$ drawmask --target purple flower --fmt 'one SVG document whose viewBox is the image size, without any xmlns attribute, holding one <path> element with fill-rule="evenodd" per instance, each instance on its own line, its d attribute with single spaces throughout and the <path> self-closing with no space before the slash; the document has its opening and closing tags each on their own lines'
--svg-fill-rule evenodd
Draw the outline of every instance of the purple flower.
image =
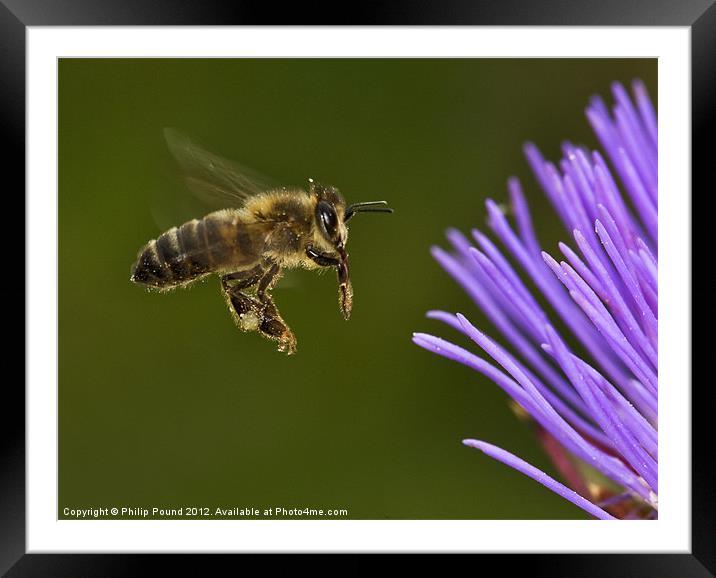
<svg viewBox="0 0 716 578">
<path fill-rule="evenodd" d="M 443 339 L 423 333 L 415 333 L 412 340 L 421 347 L 461 363 L 489 377 L 511 397 L 519 414 L 530 418 L 546 451 L 567 486 L 508 452 L 483 441 L 467 439 L 463 442 L 535 479 L 597 518 L 656 518 L 658 509 L 657 360 L 657 117 L 643 83 L 635 81 L 632 101 L 621 83 L 612 85 L 615 103 L 611 111 L 599 97 L 594 97 L 585 111 L 610 163 L 598 152 L 566 142 L 562 144 L 563 157 L 557 165 L 545 160 L 533 143 L 525 145 L 525 155 L 537 179 L 566 228 L 569 242 L 559 244 L 561 257 L 542 252 L 519 180 L 508 180 L 510 207 L 506 212 L 494 201 L 487 199 L 488 226 L 503 248 L 474 228 L 470 239 L 455 229 L 447 232 L 452 252 L 434 246 L 432 253 L 441 266 L 460 284 L 502 335 L 494 340 L 461 315 L 432 310 L 427 317 L 439 320 L 471 339 L 492 361 Z M 541 300 L 535 298 L 527 283 L 541 292 Z M 511 225 L 504 212 L 515 216 Z"/>
</svg>

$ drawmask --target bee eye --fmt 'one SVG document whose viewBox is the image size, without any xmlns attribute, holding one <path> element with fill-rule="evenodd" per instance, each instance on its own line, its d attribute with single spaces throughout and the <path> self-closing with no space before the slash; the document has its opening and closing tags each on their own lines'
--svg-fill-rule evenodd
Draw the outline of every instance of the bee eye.
<svg viewBox="0 0 716 578">
<path fill-rule="evenodd" d="M 329 238 L 335 238 L 337 231 L 337 216 L 332 206 L 328 203 L 324 201 L 320 201 L 317 206 L 317 213 L 323 229 Z"/>
</svg>

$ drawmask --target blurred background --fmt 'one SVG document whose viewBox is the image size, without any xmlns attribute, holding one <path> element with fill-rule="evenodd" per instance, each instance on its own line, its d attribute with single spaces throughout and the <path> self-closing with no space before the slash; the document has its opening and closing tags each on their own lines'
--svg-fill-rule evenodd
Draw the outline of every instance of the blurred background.
<svg viewBox="0 0 716 578">
<path fill-rule="evenodd" d="M 506 178 L 521 177 L 544 250 L 551 251 L 567 236 L 532 177 L 522 154 L 522 143 L 533 140 L 547 157 L 557 161 L 561 140 L 598 146 L 583 113 L 590 95 L 599 93 L 611 103 L 610 83 L 642 78 L 656 103 L 657 60 L 243 60 L 61 59 L 59 67 L 59 518 L 64 507 L 230 507 L 346 508 L 350 519 L 554 519 L 587 517 L 580 510 L 524 476 L 461 444 L 463 437 L 481 438 L 515 453 L 553 475 L 557 474 L 526 424 L 516 419 L 499 387 L 471 370 L 413 346 L 411 332 L 424 331 L 462 341 L 446 327 L 423 316 L 429 308 L 462 312 L 491 335 L 498 336 L 463 291 L 431 260 L 429 246 L 445 243 L 444 229 L 485 226 L 484 199 L 506 202 Z M 177 127 L 211 151 L 250 166 L 283 184 L 304 186 L 308 177 L 337 186 L 349 201 L 387 199 L 396 212 L 392 215 L 360 215 L 352 221 L 349 245 L 355 299 L 352 319 L 345 323 L 338 310 L 335 273 L 294 272 L 274 290 L 274 299 L 298 340 L 298 355 L 279 354 L 274 343 L 236 329 L 220 294 L 217 277 L 169 294 L 149 293 L 129 281 L 129 270 L 139 248 L 167 227 L 203 215 L 191 212 L 162 136 L 164 126 Z"/>
</svg>

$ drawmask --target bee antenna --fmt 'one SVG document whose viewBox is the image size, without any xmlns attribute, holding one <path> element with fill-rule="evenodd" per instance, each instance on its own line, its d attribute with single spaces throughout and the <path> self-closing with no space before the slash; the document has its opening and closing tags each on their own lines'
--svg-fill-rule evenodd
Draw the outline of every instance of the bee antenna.
<svg viewBox="0 0 716 578">
<path fill-rule="evenodd" d="M 388 202 L 384 201 L 368 201 L 366 202 L 361 202 L 352 204 L 348 206 L 345 212 L 344 221 L 348 221 L 355 214 L 360 212 L 387 213 L 393 213 L 393 209 L 386 206 Z"/>
</svg>

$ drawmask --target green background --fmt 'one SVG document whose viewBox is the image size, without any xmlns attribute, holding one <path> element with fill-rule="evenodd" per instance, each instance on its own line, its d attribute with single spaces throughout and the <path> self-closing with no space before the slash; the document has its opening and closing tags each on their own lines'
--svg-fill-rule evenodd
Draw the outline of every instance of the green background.
<svg viewBox="0 0 716 578">
<path fill-rule="evenodd" d="M 547 156 L 556 160 L 562 139 L 597 146 L 583 113 L 591 94 L 609 95 L 610 82 L 643 78 L 656 101 L 656 60 L 193 60 L 61 59 L 59 71 L 59 518 L 64 507 L 227 507 L 347 508 L 351 519 L 585 518 L 583 512 L 529 479 L 459 442 L 469 436 L 492 442 L 555 474 L 528 427 L 514 417 L 500 388 L 473 371 L 417 348 L 410 340 L 412 331 L 427 331 L 465 343 L 448 328 L 423 317 L 427 309 L 459 311 L 495 335 L 471 301 L 429 256 L 430 245 L 443 244 L 446 227 L 485 227 L 484 198 L 506 201 L 506 178 L 521 176 L 544 249 L 551 251 L 566 236 L 528 170 L 520 148 L 527 139 L 536 142 Z M 297 271 L 276 288 L 274 298 L 298 339 L 297 356 L 280 355 L 272 342 L 236 330 L 220 295 L 217 278 L 168 294 L 149 293 L 129 282 L 129 269 L 139 248 L 164 228 L 201 215 L 190 211 L 162 137 L 164 126 L 176 126 L 214 152 L 255 168 L 284 184 L 303 185 L 308 177 L 338 186 L 349 201 L 387 199 L 395 209 L 394 215 L 362 215 L 352 221 L 349 245 L 355 302 L 352 319 L 346 323 L 338 312 L 335 275 Z"/>
</svg>

